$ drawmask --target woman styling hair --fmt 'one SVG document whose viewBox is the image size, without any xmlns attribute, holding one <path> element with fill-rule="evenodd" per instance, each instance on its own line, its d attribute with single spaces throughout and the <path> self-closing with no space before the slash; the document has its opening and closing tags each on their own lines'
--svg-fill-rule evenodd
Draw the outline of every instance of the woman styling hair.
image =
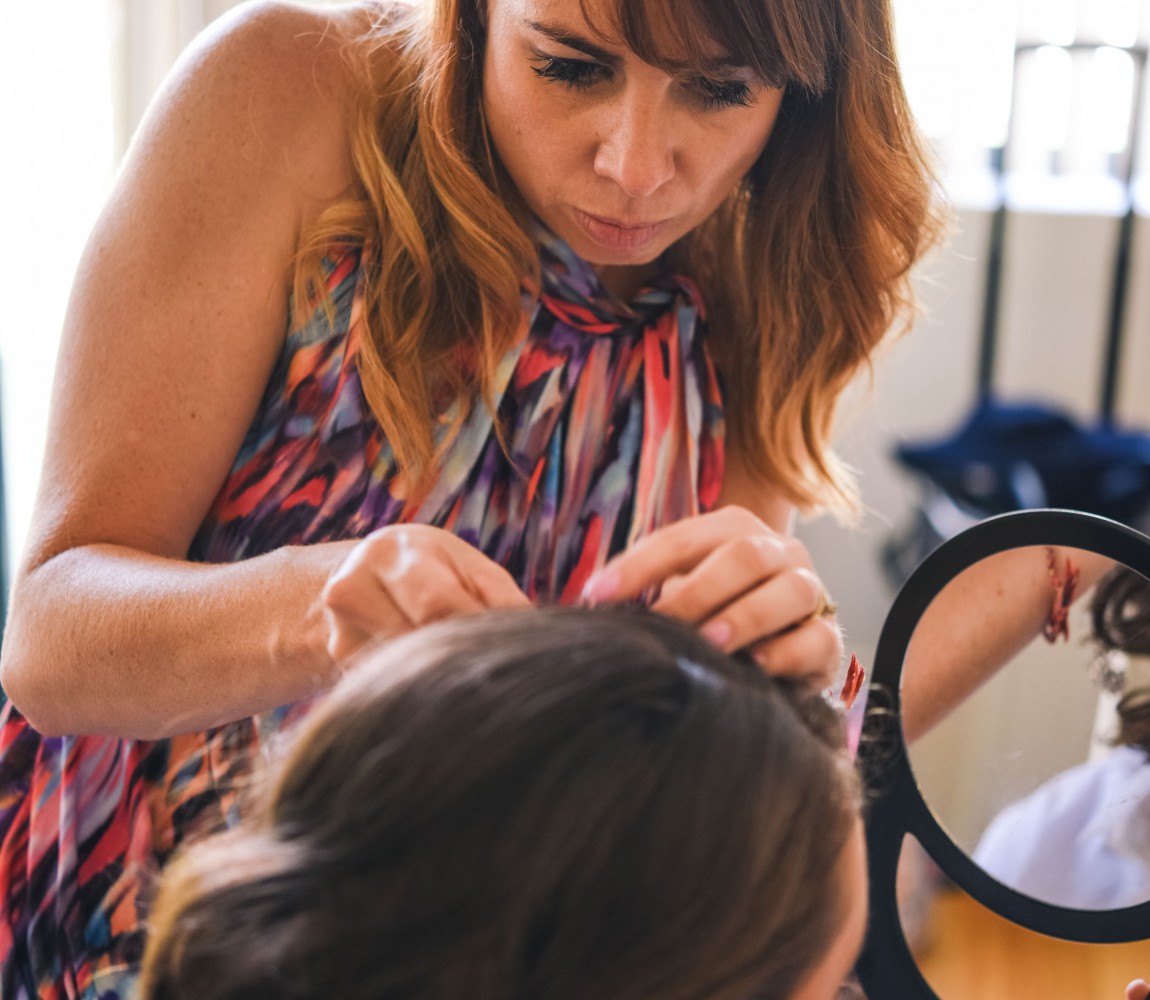
<svg viewBox="0 0 1150 1000">
<path fill-rule="evenodd" d="M 897 74 L 887 0 L 433 0 L 408 6 L 359 3 L 321 12 L 283 3 L 250 4 L 206 33 L 186 54 L 146 116 L 79 268 L 64 330 L 43 479 L 3 646 L 3 683 L 12 700 L 0 720 L 0 993 L 8 1000 L 44 995 L 118 997 L 133 988 L 150 876 L 195 827 L 229 821 L 236 783 L 259 744 L 296 718 L 339 676 L 338 661 L 371 639 L 391 639 L 430 621 L 497 607 L 642 600 L 699 628 L 725 650 L 746 649 L 770 672 L 828 681 L 842 653 L 832 609 L 802 546 L 788 536 L 794 507 L 848 506 L 852 488 L 826 446 L 836 400 L 907 306 L 907 272 L 933 233 L 930 181 Z"/>
<path fill-rule="evenodd" d="M 681 624 L 648 613 L 552 608 L 535 615 L 505 612 L 441 623 L 366 655 L 301 726 L 239 827 L 195 845 L 171 864 L 161 883 L 141 986 L 142 1000 L 350 1000 L 467 997 L 471 1000 L 615 1000 L 656 997 L 666 1000 L 832 999 L 854 961 L 865 925 L 866 881 L 856 776 L 844 752 L 842 719 L 824 699 L 789 681 L 771 680 L 748 659 L 734 661 Z"/>
</svg>

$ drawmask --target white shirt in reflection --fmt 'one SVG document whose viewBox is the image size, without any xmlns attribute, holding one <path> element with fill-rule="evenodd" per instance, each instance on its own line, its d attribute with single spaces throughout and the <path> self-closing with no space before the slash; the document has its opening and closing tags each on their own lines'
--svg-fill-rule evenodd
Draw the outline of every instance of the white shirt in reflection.
<svg viewBox="0 0 1150 1000">
<path fill-rule="evenodd" d="M 1022 799 L 1006 807 L 989 823 L 974 853 L 974 861 L 1002 883 L 1045 902 L 1078 909 L 1117 909 L 1150 900 L 1150 765 L 1143 750 L 1122 746 L 1098 759 L 1059 774 Z"/>
</svg>

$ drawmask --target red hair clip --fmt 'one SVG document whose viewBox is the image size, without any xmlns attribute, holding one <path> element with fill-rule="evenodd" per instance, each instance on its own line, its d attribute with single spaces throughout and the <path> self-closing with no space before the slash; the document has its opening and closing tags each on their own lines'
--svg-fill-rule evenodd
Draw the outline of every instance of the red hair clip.
<svg viewBox="0 0 1150 1000">
<path fill-rule="evenodd" d="M 1051 607 L 1046 621 L 1043 626 L 1043 636 L 1051 645 L 1061 639 L 1068 640 L 1068 616 L 1069 608 L 1075 597 L 1079 576 L 1079 569 L 1068 556 L 1064 561 L 1064 572 L 1059 572 L 1057 556 L 1053 547 L 1047 545 L 1046 550 L 1048 571 L 1053 589 Z"/>
<path fill-rule="evenodd" d="M 865 670 L 861 665 L 856 655 L 852 653 L 845 680 L 839 696 L 844 706 L 848 710 L 852 707 L 860 691 L 865 680 L 866 674 Z"/>
</svg>

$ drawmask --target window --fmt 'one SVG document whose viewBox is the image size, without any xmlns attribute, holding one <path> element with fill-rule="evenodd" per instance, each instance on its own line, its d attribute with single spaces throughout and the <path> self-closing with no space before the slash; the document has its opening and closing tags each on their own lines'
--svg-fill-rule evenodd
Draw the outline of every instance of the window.
<svg viewBox="0 0 1150 1000">
<path fill-rule="evenodd" d="M 1051 209 L 1115 210 L 1122 197 L 1122 184 L 1135 92 L 1147 93 L 1146 73 L 1138 73 L 1137 49 L 1145 50 L 1150 34 L 1149 0 L 979 0 L 924 4 L 915 0 L 894 0 L 900 55 L 909 96 L 921 124 L 936 146 L 950 194 L 960 204 L 983 204 L 994 197 L 990 151 L 1005 140 L 1014 84 L 1014 126 L 1008 169 L 1014 176 L 1011 198 Z M 1143 99 L 1141 133 L 1150 132 L 1150 101 Z M 1014 73 L 1015 44 L 1033 47 L 1021 53 Z M 1144 176 L 1147 156 L 1143 149 L 1136 173 Z"/>
</svg>

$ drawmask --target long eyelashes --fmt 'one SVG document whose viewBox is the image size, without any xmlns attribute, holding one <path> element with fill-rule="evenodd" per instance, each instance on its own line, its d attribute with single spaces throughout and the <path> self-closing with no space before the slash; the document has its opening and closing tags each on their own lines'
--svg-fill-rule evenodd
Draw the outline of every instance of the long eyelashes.
<svg viewBox="0 0 1150 1000">
<path fill-rule="evenodd" d="M 749 107 L 754 103 L 754 96 L 748 84 L 738 81 L 715 81 L 699 77 L 694 84 L 706 108 Z"/>
<path fill-rule="evenodd" d="M 606 77 L 607 68 L 597 63 L 583 60 L 556 58 L 551 57 L 545 59 L 542 67 L 532 67 L 534 72 L 542 78 L 563 83 L 572 89 L 581 90 Z"/>
<path fill-rule="evenodd" d="M 608 77 L 611 70 L 601 64 L 585 60 L 550 57 L 545 57 L 542 66 L 532 66 L 533 71 L 541 78 L 560 83 L 573 90 L 583 90 Z M 748 85 L 740 81 L 720 81 L 699 77 L 689 83 L 705 110 L 715 110 L 733 107 L 750 107 L 756 98 Z"/>
</svg>

